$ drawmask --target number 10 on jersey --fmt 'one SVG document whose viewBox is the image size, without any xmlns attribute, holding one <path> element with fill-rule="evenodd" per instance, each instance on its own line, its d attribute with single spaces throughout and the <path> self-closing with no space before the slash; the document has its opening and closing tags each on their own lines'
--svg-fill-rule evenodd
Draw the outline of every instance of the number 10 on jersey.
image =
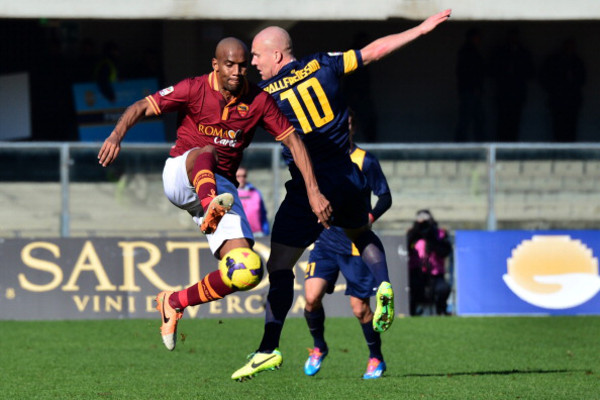
<svg viewBox="0 0 600 400">
<path fill-rule="evenodd" d="M 292 88 L 280 94 L 280 98 L 289 102 L 297 118 L 304 133 L 306 134 L 312 131 L 314 127 L 318 128 L 333 120 L 334 116 L 332 109 L 325 93 L 319 81 L 314 77 L 296 86 L 300 99 L 296 94 Z M 313 91 L 324 115 L 320 114 L 315 103 L 315 99 L 311 95 L 309 88 Z M 300 100 L 303 102 L 305 107 L 309 112 L 312 123 L 309 120 L 301 105 Z"/>
</svg>

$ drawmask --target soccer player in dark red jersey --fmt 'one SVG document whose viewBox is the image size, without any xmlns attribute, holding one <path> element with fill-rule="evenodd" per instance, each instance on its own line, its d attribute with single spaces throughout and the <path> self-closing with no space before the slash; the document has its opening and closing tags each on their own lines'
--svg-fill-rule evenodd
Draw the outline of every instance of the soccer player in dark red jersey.
<svg viewBox="0 0 600 400">
<path fill-rule="evenodd" d="M 267 27 L 256 35 L 252 44 L 252 63 L 257 69 L 263 80 L 259 85 L 276 99 L 278 105 L 299 132 L 310 154 L 320 188 L 333 206 L 332 224 L 341 227 L 356 246 L 363 260 L 373 274 L 378 288 L 372 328 L 379 333 L 388 329 L 394 317 L 393 292 L 389 279 L 384 249 L 380 240 L 370 229 L 369 221 L 370 201 L 367 182 L 349 156 L 350 151 L 347 106 L 341 90 L 341 81 L 344 75 L 385 57 L 410 42 L 431 31 L 449 18 L 451 10 L 445 10 L 430 17 L 414 28 L 377 39 L 360 50 L 350 50 L 345 52 L 319 53 L 298 60 L 294 57 L 292 42 L 288 32 L 278 26 Z M 282 362 L 282 355 L 278 348 L 283 324 L 293 301 L 293 267 L 305 249 L 316 240 L 323 229 L 312 215 L 310 205 L 303 197 L 303 185 L 301 176 L 289 152 L 283 149 L 283 153 L 293 179 L 286 183 L 286 196 L 275 217 L 271 238 L 271 252 L 267 265 L 270 283 L 267 300 L 264 333 L 261 343 L 246 365 L 232 374 L 233 380 L 245 380 L 260 371 L 278 369 Z"/>
<path fill-rule="evenodd" d="M 242 152 L 250 143 L 259 125 L 290 150 L 301 172 L 309 200 L 316 217 L 326 226 L 332 211 L 329 202 L 320 192 L 306 148 L 293 127 L 268 94 L 246 80 L 249 52 L 244 43 L 235 38 L 224 38 L 217 46 L 212 63 L 213 71 L 209 74 L 186 79 L 136 102 L 126 109 L 110 135 L 103 144 L 98 154 L 99 164 L 106 166 L 113 162 L 120 152 L 120 144 L 128 130 L 142 118 L 177 111 L 184 115 L 177 129 L 177 138 L 163 169 L 163 182 L 165 194 L 174 205 L 189 212 L 194 220 L 207 235 L 210 248 L 217 259 L 222 259 L 234 248 L 252 248 L 254 239 L 236 190 L 237 183 L 235 175 L 242 158 Z M 220 299 L 236 290 L 226 285 L 217 269 L 207 275 L 197 284 L 178 292 L 160 292 L 155 300 L 162 319 L 161 332 L 164 344 L 170 350 L 175 349 L 177 323 L 186 307 Z M 212 225 L 206 226 L 201 221 L 213 213 Z"/>
</svg>

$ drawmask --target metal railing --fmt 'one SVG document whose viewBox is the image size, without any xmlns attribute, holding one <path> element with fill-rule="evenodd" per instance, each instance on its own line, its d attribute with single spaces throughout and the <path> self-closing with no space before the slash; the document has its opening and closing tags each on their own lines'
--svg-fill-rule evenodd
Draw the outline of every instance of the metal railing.
<svg viewBox="0 0 600 400">
<path fill-rule="evenodd" d="M 485 167 L 485 176 L 480 177 L 482 184 L 487 184 L 485 208 L 485 229 L 492 231 L 498 229 L 497 205 L 499 164 L 507 162 L 533 162 L 537 160 L 572 161 L 594 165 L 600 160 L 600 143 L 550 144 L 510 144 L 488 143 L 446 144 L 387 144 L 365 144 L 360 146 L 376 154 L 383 164 L 391 166 L 386 174 L 389 179 L 402 179 L 403 172 L 395 169 L 394 165 L 440 161 L 462 163 L 474 162 Z M 95 154 L 100 147 L 100 143 L 76 143 L 30 142 L 24 143 L 0 142 L 0 182 L 36 182 L 41 180 L 54 182 L 56 177 L 60 185 L 60 237 L 70 237 L 72 220 L 70 188 L 75 182 L 102 181 L 106 177 L 97 175 L 101 168 L 90 167 L 95 162 Z M 245 152 L 245 166 L 260 165 L 270 175 L 269 202 L 271 210 L 276 210 L 282 199 L 285 167 L 280 156 L 280 145 L 275 143 L 254 143 Z M 119 158 L 136 165 L 138 173 L 159 174 L 164 160 L 168 155 L 171 144 L 156 144 L 124 143 Z M 57 171 L 52 171 L 53 167 L 48 167 L 36 172 L 36 155 L 40 152 L 53 160 L 58 158 Z M 590 168 L 584 177 L 600 180 L 600 172 Z M 10 169 L 17 159 L 21 165 L 21 157 L 26 157 L 25 167 Z M 548 190 L 548 196 L 561 191 L 554 186 L 554 190 Z M 591 217 L 600 220 L 600 209 L 597 215 Z M 38 172 L 46 174 L 41 178 L 37 176 Z M 420 179 L 417 171 L 415 178 Z M 597 191 L 600 196 L 600 186 Z M 3 206 L 10 207 L 10 203 Z"/>
</svg>

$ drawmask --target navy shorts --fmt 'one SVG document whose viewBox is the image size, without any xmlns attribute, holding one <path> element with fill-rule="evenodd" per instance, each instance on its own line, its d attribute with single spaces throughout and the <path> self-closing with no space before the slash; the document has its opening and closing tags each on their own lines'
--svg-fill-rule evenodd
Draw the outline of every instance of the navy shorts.
<svg viewBox="0 0 600 400">
<path fill-rule="evenodd" d="M 368 223 L 368 214 L 370 210 L 370 191 L 365 177 L 356 165 L 351 161 L 349 156 L 331 163 L 326 166 L 322 165 L 315 172 L 321 193 L 328 199 L 333 209 L 331 224 L 344 228 L 360 228 Z M 292 179 L 286 183 L 286 195 L 275 217 L 272 233 L 272 242 L 299 248 L 306 248 L 317 239 L 323 228 L 312 211 L 309 203 L 303 178 L 296 166 L 292 164 L 290 168 Z"/>
<path fill-rule="evenodd" d="M 377 289 L 375 280 L 371 272 L 360 256 L 338 254 L 327 250 L 322 246 L 318 245 L 311 251 L 305 273 L 305 280 L 317 277 L 326 280 L 332 288 L 336 282 L 340 271 L 346 280 L 347 286 L 344 294 L 363 299 L 368 298 L 375 295 Z"/>
</svg>

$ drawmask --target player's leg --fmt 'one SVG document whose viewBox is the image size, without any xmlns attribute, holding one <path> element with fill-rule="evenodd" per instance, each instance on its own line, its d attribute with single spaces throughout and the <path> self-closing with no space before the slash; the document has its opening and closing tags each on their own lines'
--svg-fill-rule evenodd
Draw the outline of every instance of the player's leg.
<svg viewBox="0 0 600 400">
<path fill-rule="evenodd" d="M 304 365 L 304 371 L 306 375 L 313 376 L 320 370 L 322 362 L 328 353 L 328 347 L 324 337 L 325 325 L 325 313 L 322 304 L 322 300 L 328 285 L 327 281 L 321 278 L 315 277 L 310 279 L 305 280 L 305 289 L 306 303 L 304 311 L 304 315 L 311 335 L 313 339 L 314 348 L 309 349 L 309 356 Z"/>
<path fill-rule="evenodd" d="M 263 337 L 258 349 L 248 356 L 248 361 L 244 366 L 233 373 L 231 377 L 233 380 L 242 381 L 252 378 L 258 372 L 278 369 L 283 363 L 282 355 L 278 348 L 281 334 L 287 314 L 292 305 L 294 295 L 293 290 L 294 280 L 293 267 L 305 249 L 290 247 L 276 243 L 271 243 L 271 251 L 267 267 L 270 283 L 265 310 L 265 323 Z"/>
<path fill-rule="evenodd" d="M 324 337 L 325 327 L 325 313 L 322 302 L 323 297 L 330 287 L 334 285 L 337 279 L 338 269 L 335 253 L 325 251 L 317 244 L 311 253 L 305 272 L 305 280 L 304 287 L 306 303 L 304 311 L 304 315 L 310 332 L 313 339 L 313 348 L 309 349 L 309 356 L 304 366 L 304 371 L 306 375 L 313 376 L 320 370 L 322 362 L 328 353 L 328 347 Z"/>
<path fill-rule="evenodd" d="M 359 256 L 348 256 L 342 256 L 339 263 L 340 269 L 346 280 L 346 289 L 345 294 L 350 296 L 350 303 L 353 313 L 360 323 L 369 351 L 369 359 L 367 370 L 362 378 L 369 379 L 379 377 L 386 368 L 383 356 L 381 350 L 381 340 L 380 333 L 373 330 L 372 322 L 374 314 L 370 306 L 370 299 L 376 292 L 376 284 L 373 276 L 368 268 Z"/>
<path fill-rule="evenodd" d="M 174 350 L 176 343 L 177 323 L 183 316 L 184 310 L 189 306 L 194 306 L 207 303 L 221 299 L 228 295 L 239 290 L 228 285 L 225 281 L 220 268 L 207 274 L 198 282 L 180 291 L 164 291 L 159 293 L 156 298 L 157 308 L 163 319 L 163 325 L 161 329 L 163 341 L 168 350 Z M 244 238 L 239 238 L 226 241 L 216 255 L 220 260 L 227 255 L 229 251 L 238 248 L 244 248 L 252 252 L 250 242 Z M 261 282 L 259 274 L 255 283 L 244 290 L 250 290 Z M 175 321 L 170 321 L 171 316 L 175 317 Z"/>
<path fill-rule="evenodd" d="M 269 352 L 279 347 L 279 342 L 284 322 L 288 312 L 292 305 L 294 295 L 293 291 L 294 277 L 293 268 L 297 261 L 303 253 L 304 248 L 291 247 L 277 243 L 271 243 L 271 251 L 269 259 L 267 263 L 267 269 L 269 273 L 270 286 L 267 298 L 266 310 L 265 327 L 264 335 L 258 350 L 260 352 Z"/>
<path fill-rule="evenodd" d="M 346 234 L 356 246 L 363 260 L 367 265 L 375 278 L 378 287 L 383 282 L 390 282 L 384 247 L 378 236 L 366 225 L 357 229 L 345 229 Z"/>
<path fill-rule="evenodd" d="M 157 308 L 161 315 L 163 323 L 161 329 L 164 344 L 170 350 L 175 349 L 176 341 L 177 323 L 181 318 L 186 307 L 218 300 L 237 290 L 227 285 L 221 276 L 221 272 L 217 269 L 203 277 L 199 282 L 187 288 L 177 292 L 163 291 L 156 296 Z M 207 235 L 210 248 L 217 259 L 221 259 L 233 249 L 241 247 L 251 249 L 254 243 L 254 239 L 248 222 L 243 211 L 241 203 L 237 198 L 231 211 L 224 216 L 218 228 L 213 234 Z M 189 211 L 195 223 L 200 224 L 202 212 L 202 208 L 193 187 L 189 186 L 185 166 L 185 156 L 168 159 L 163 172 L 163 180 L 165 193 L 171 202 L 180 208 Z M 235 199 L 237 195 L 234 185 L 222 176 L 216 175 L 217 193 L 226 192 L 232 192 Z"/>
<path fill-rule="evenodd" d="M 351 239 L 358 249 L 364 262 L 369 268 L 375 279 L 378 289 L 376 297 L 377 305 L 373 321 L 373 329 L 379 332 L 386 331 L 391 326 L 394 316 L 394 294 L 389 279 L 386 260 L 383 245 L 379 238 L 366 225 L 358 229 L 345 229 L 347 235 Z"/>
<path fill-rule="evenodd" d="M 207 274 L 197 283 L 187 288 L 177 292 L 173 292 L 168 299 L 169 304 L 172 308 L 182 311 L 189 306 L 193 306 L 218 300 L 236 291 L 236 289 L 228 286 L 224 281 L 220 270 L 218 269 Z M 244 238 L 238 238 L 225 241 L 221 247 L 215 255 L 219 260 L 223 258 L 232 250 L 238 248 L 251 248 L 250 242 Z"/>
<path fill-rule="evenodd" d="M 275 216 L 271 238 L 271 251 L 267 265 L 270 283 L 265 312 L 265 321 L 263 337 L 258 350 L 252 354 L 247 364 L 232 375 L 232 379 L 241 381 L 250 378 L 258 372 L 279 368 L 283 361 L 281 354 L 278 348 L 281 334 L 286 316 L 293 303 L 294 266 L 306 247 L 316 240 L 323 228 L 312 211 L 306 195 L 306 189 L 301 175 L 297 172 L 292 174 L 294 178 L 286 183 L 286 196 Z"/>
<path fill-rule="evenodd" d="M 293 270 L 294 266 L 305 249 L 316 240 L 323 228 L 319 223 L 307 200 L 306 191 L 303 180 L 293 179 L 286 183 L 286 196 L 275 217 L 271 239 L 271 252 L 266 266 L 269 273 L 270 285 L 267 299 L 265 327 L 263 338 L 258 350 L 262 352 L 272 351 L 279 346 L 279 341 L 284 322 L 288 312 L 292 305 L 294 295 L 293 290 L 294 277 Z"/>
<path fill-rule="evenodd" d="M 324 336 L 324 332 L 325 314 L 322 303 L 322 300 L 328 286 L 328 282 L 324 279 L 319 277 L 306 278 L 304 284 L 306 304 L 305 303 L 304 315 L 313 340 L 314 347 L 319 349 L 323 352 L 327 352 L 328 348 Z"/>
<path fill-rule="evenodd" d="M 187 153 L 186 164 L 186 169 L 189 182 L 193 185 L 204 211 L 204 217 L 200 228 L 203 233 L 208 234 L 213 233 L 216 229 L 222 217 L 232 207 L 233 197 L 232 193 L 224 192 L 217 195 L 215 171 L 218 162 L 218 158 L 216 150 L 214 146 L 206 146 L 206 147 L 194 149 Z"/>
<path fill-rule="evenodd" d="M 364 337 L 366 341 L 369 352 L 369 359 L 366 372 L 363 376 L 364 379 L 371 379 L 380 377 L 386 369 L 386 366 L 381 349 L 381 340 L 380 333 L 373 330 L 372 326 L 373 314 L 369 304 L 369 298 L 360 298 L 352 296 L 350 298 L 350 303 L 354 314 L 360 323 Z"/>
</svg>

